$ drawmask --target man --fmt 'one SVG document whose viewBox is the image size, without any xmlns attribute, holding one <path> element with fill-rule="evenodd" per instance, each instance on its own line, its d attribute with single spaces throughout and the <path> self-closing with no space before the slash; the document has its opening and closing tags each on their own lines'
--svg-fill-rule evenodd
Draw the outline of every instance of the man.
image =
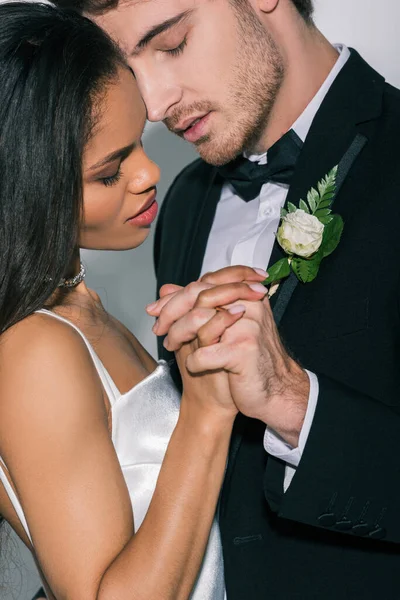
<svg viewBox="0 0 400 600">
<path fill-rule="evenodd" d="M 196 146 L 201 158 L 178 175 L 165 200 L 158 225 L 155 251 L 158 287 L 171 281 L 183 286 L 210 271 L 239 263 L 265 269 L 283 255 L 274 239 L 282 208 L 288 201 L 296 205 L 334 166 L 339 165 L 334 212 L 342 216 L 346 228 L 337 250 L 322 263 L 318 277 L 312 283 L 283 286 L 271 301 L 285 350 L 279 341 L 267 299 L 263 301 L 256 342 L 261 350 L 251 379 L 235 398 L 243 415 L 237 420 L 221 502 L 220 520 L 224 549 L 228 600 L 280 599 L 399 598 L 399 586 L 400 492 L 399 343 L 400 339 L 398 250 L 399 184 L 400 95 L 354 51 L 329 44 L 312 22 L 312 0 L 160 0 L 131 2 L 76 0 L 75 7 L 90 16 L 121 45 L 137 78 L 151 121 L 163 120 L 167 127 Z M 160 355 L 167 359 L 174 357 L 160 345 Z"/>
</svg>

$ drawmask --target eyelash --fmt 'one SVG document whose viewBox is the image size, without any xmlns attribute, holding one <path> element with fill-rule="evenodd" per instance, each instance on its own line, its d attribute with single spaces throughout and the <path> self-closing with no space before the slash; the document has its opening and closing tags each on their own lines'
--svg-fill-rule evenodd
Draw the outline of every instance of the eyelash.
<svg viewBox="0 0 400 600">
<path fill-rule="evenodd" d="M 119 167 L 117 172 L 113 175 L 108 177 L 102 178 L 100 180 L 106 187 L 110 187 L 116 184 L 120 179 L 122 175 L 121 167 Z"/>
<path fill-rule="evenodd" d="M 166 50 L 165 52 L 170 55 L 175 57 L 182 53 L 187 43 L 187 39 L 186 35 L 181 44 L 175 48 L 170 50 Z"/>
</svg>

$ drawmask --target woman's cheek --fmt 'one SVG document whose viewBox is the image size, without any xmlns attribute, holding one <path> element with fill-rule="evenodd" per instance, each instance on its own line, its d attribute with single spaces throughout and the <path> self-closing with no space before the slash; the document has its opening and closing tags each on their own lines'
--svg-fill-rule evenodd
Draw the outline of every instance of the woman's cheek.
<svg viewBox="0 0 400 600">
<path fill-rule="evenodd" d="M 123 195 L 120 191 L 118 192 L 106 188 L 103 192 L 103 190 L 95 192 L 91 191 L 91 195 L 84 199 L 84 225 L 86 229 L 98 228 L 98 227 L 110 225 L 117 221 L 120 213 L 123 202 Z"/>
</svg>

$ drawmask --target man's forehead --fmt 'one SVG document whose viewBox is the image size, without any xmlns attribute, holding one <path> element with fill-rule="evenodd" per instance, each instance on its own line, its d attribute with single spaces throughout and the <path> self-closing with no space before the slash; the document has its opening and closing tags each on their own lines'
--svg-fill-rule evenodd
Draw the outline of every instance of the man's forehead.
<svg viewBox="0 0 400 600">
<path fill-rule="evenodd" d="M 110 36 L 118 42 L 123 51 L 127 54 L 131 54 L 136 45 L 151 29 L 164 22 L 173 19 L 179 15 L 194 9 L 203 0 L 124 0 L 115 8 L 110 10 L 105 14 L 92 18 L 97 24 L 108 32 Z"/>
</svg>

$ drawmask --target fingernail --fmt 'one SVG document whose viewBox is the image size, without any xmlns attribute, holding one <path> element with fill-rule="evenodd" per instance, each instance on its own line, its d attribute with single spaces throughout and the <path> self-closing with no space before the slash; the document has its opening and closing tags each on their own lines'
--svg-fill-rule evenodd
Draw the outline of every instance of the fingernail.
<svg viewBox="0 0 400 600">
<path fill-rule="evenodd" d="M 157 333 L 158 327 L 159 329 L 159 323 L 157 319 L 156 321 L 152 328 L 153 333 Z"/>
<path fill-rule="evenodd" d="M 168 336 L 166 336 L 163 342 L 163 344 L 164 348 L 168 350 L 169 349 L 168 346 L 169 343 Z"/>
<path fill-rule="evenodd" d="M 268 273 L 264 270 L 259 268 L 253 268 L 253 270 L 261 276 L 265 278 L 265 280 L 268 276 Z"/>
<path fill-rule="evenodd" d="M 232 306 L 227 309 L 229 313 L 234 315 L 245 312 L 246 308 L 244 305 L 236 305 Z"/>
<path fill-rule="evenodd" d="M 262 293 L 264 296 L 267 292 L 267 289 L 260 283 L 257 283 L 253 284 L 249 284 L 249 287 L 253 290 L 258 293 Z"/>
<path fill-rule="evenodd" d="M 157 305 L 157 302 L 153 302 L 153 303 L 146 305 L 146 310 L 152 311 Z"/>
</svg>

